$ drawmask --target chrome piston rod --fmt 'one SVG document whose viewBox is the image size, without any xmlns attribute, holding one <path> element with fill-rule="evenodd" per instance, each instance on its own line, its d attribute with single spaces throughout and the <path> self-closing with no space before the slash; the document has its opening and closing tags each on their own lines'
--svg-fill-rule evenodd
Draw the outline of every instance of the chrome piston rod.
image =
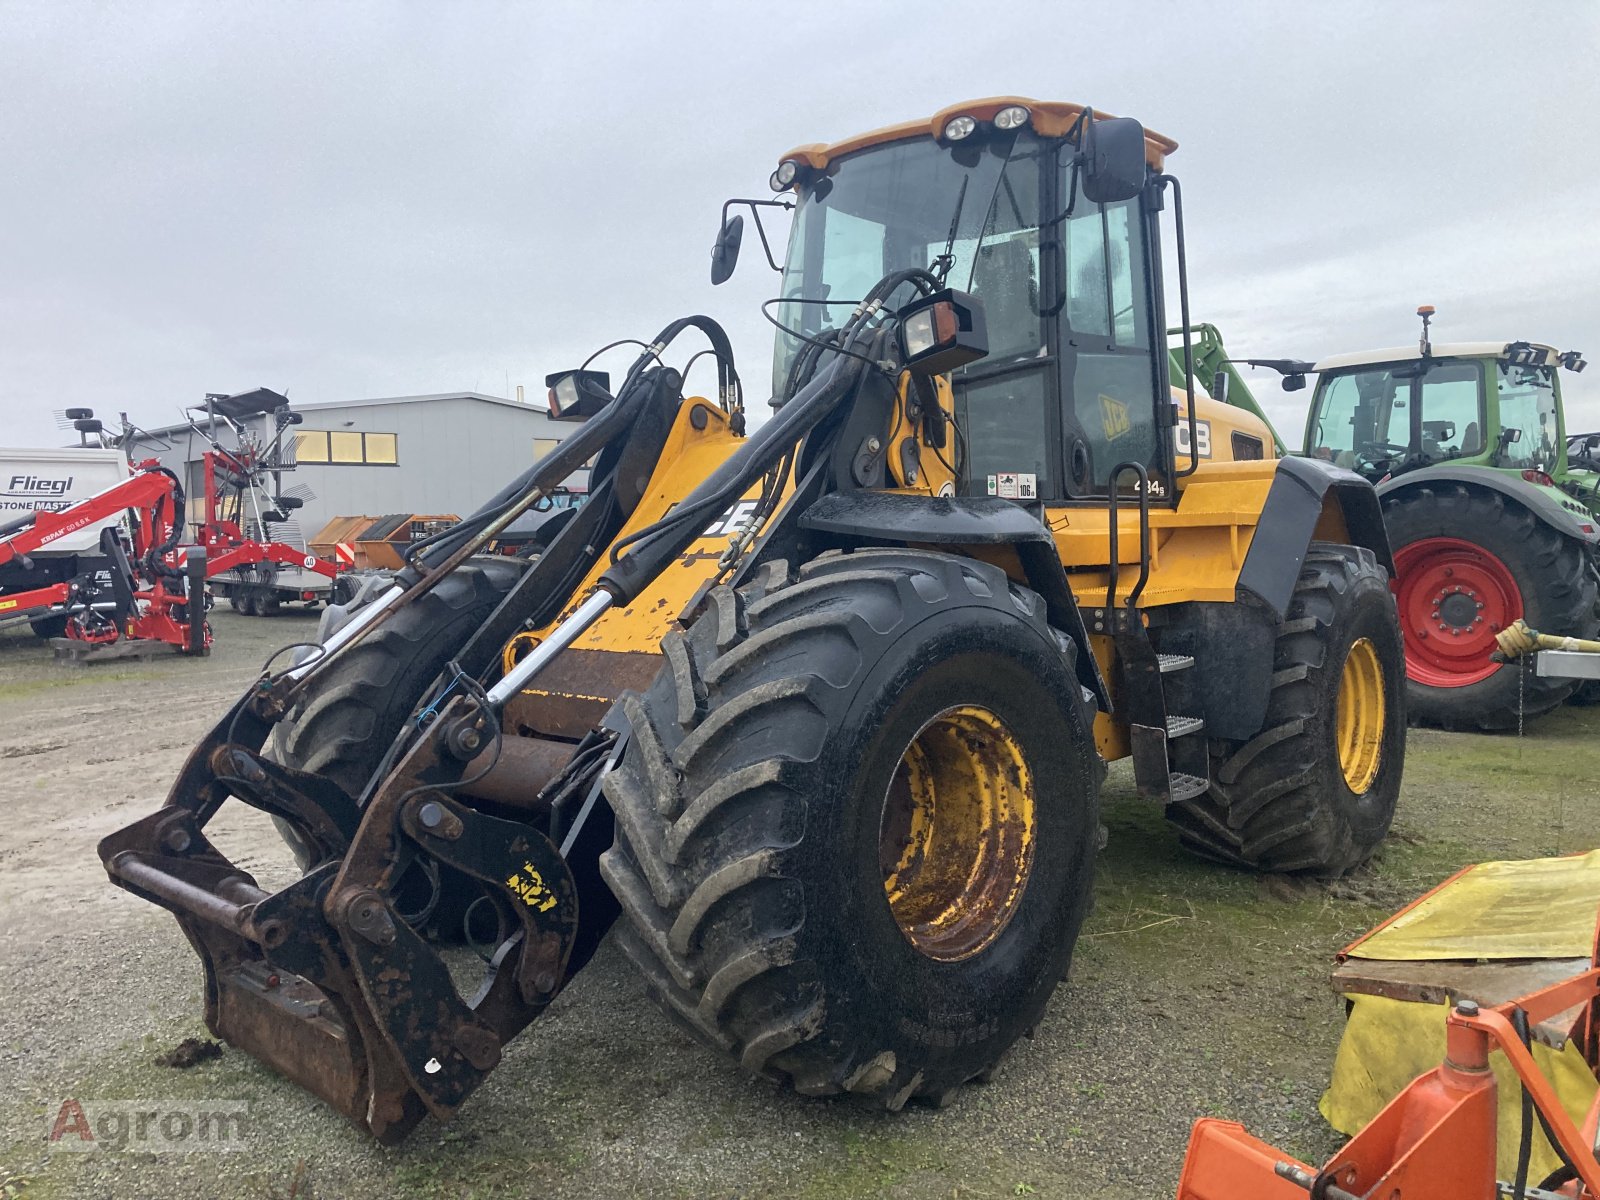
<svg viewBox="0 0 1600 1200">
<path fill-rule="evenodd" d="M 486 692 L 490 706 L 497 711 L 558 655 L 568 647 L 614 604 L 614 597 L 602 587 L 591 595 L 536 648 L 513 666 L 503 678 Z"/>
</svg>

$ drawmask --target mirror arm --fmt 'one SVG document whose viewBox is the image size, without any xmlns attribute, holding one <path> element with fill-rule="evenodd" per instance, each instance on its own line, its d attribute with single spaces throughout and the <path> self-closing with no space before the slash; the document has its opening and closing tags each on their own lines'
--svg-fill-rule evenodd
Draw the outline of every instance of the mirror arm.
<svg viewBox="0 0 1600 1200">
<path fill-rule="evenodd" d="M 720 227 L 725 228 L 727 224 L 729 209 L 736 205 L 749 205 L 769 265 L 775 272 L 782 273 L 783 267 L 776 260 L 757 207 L 774 207 L 792 211 L 795 207 L 794 201 L 736 198 L 725 201 L 722 210 Z"/>
</svg>

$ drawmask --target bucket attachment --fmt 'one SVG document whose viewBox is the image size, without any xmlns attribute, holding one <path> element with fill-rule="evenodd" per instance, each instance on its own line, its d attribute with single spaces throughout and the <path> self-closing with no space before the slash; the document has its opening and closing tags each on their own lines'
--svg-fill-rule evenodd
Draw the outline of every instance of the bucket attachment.
<svg viewBox="0 0 1600 1200">
<path fill-rule="evenodd" d="M 314 1093 L 384 1144 L 399 1142 L 427 1113 L 446 1120 L 499 1062 L 502 1047 L 545 1008 L 561 987 L 578 925 L 577 887 L 557 848 L 535 828 L 482 814 L 449 797 L 431 737 L 421 738 L 363 809 L 329 781 L 274 764 L 230 736 L 255 732 L 256 720 L 236 709 L 194 753 L 164 807 L 100 842 L 99 853 L 113 883 L 172 911 L 205 966 L 205 1020 L 211 1032 Z M 442 955 L 406 923 L 395 885 L 419 864 L 463 872 L 482 883 L 499 916 L 499 941 L 475 994 L 464 1000 Z M 203 827 L 228 795 L 288 821 L 326 862 L 273 895 L 208 842 Z"/>
</svg>

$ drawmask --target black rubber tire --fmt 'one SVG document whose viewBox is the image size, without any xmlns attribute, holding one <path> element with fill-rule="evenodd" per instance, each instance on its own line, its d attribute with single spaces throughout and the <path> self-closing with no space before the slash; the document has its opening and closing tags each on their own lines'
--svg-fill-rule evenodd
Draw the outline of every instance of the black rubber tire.
<svg viewBox="0 0 1600 1200">
<path fill-rule="evenodd" d="M 227 596 L 228 602 L 231 609 L 236 612 L 243 612 L 241 601 L 239 585 L 230 585 L 228 589 Z"/>
<path fill-rule="evenodd" d="M 1538 631 L 1592 639 L 1600 629 L 1596 578 L 1587 550 L 1577 540 L 1562 535 L 1525 508 L 1497 493 L 1456 483 L 1414 487 L 1384 499 L 1385 524 L 1393 551 L 1425 537 L 1452 537 L 1473 543 L 1502 561 L 1521 592 L 1524 619 Z M 1499 731 L 1516 729 L 1522 719 L 1554 709 L 1576 691 L 1577 681 L 1539 677 L 1529 664 L 1508 663 L 1480 682 L 1453 688 L 1436 687 L 1407 679 L 1409 715 L 1414 723 L 1456 730 Z"/>
<path fill-rule="evenodd" d="M 244 615 L 253 617 L 258 615 L 256 591 L 252 585 L 240 585 L 237 609 Z"/>
<path fill-rule="evenodd" d="M 324 776 L 358 799 L 364 787 L 430 685 L 509 590 L 519 576 L 521 563 L 475 556 L 426 594 L 387 620 L 314 680 L 295 709 L 274 727 L 268 753 L 279 763 Z M 304 872 L 315 865 L 307 848 L 289 824 L 276 817 L 274 822 Z"/>
<path fill-rule="evenodd" d="M 264 617 L 276 617 L 280 611 L 280 601 L 276 593 L 268 588 L 264 587 L 258 594 L 256 602 L 256 615 Z"/>
<path fill-rule="evenodd" d="M 58 614 L 29 619 L 29 625 L 31 630 L 36 637 L 43 640 L 65 637 L 69 618 L 66 614 Z"/>
<path fill-rule="evenodd" d="M 1202 856 L 1253 870 L 1338 877 L 1366 861 L 1386 836 L 1394 815 L 1403 776 L 1406 724 L 1402 637 L 1386 572 L 1370 550 L 1315 541 L 1308 551 L 1285 618 L 1278 626 L 1267 715 L 1260 733 L 1243 742 L 1213 740 L 1210 747 L 1212 787 L 1199 797 L 1167 806 L 1184 846 Z M 1377 775 L 1360 795 L 1351 791 L 1341 769 L 1336 738 L 1336 703 L 1348 650 L 1361 638 L 1371 639 L 1381 667 L 1386 716 Z"/>
<path fill-rule="evenodd" d="M 1089 905 L 1103 764 L 1096 752 L 1074 666 L 1074 647 L 1047 626 L 1042 601 L 991 565 L 947 555 L 891 549 L 821 556 L 792 583 L 775 572 L 737 593 L 720 587 L 688 633 L 663 639 L 667 666 L 647 693 L 620 699 L 634 739 L 605 786 L 619 831 L 600 868 L 626 915 L 618 939 L 664 1007 L 701 1040 L 756 1072 L 813 1096 L 850 1090 L 896 1110 L 914 1096 L 942 1102 L 966 1081 L 991 1070 L 1014 1040 L 1034 1026 L 1066 968 Z M 1015 908 L 991 942 L 963 959 L 939 961 L 920 953 L 899 930 L 885 897 L 878 845 L 883 799 L 904 748 L 935 715 L 960 705 L 980 705 L 1002 719 L 1031 769 L 1037 791 L 1034 853 Z"/>
</svg>

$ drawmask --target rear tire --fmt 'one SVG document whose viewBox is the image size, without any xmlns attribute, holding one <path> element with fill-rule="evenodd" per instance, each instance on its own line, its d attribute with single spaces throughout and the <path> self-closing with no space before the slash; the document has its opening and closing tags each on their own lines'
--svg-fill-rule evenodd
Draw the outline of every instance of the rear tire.
<svg viewBox="0 0 1600 1200">
<path fill-rule="evenodd" d="M 1395 812 L 1403 771 L 1406 723 L 1402 641 L 1386 573 L 1369 549 L 1312 542 L 1276 640 L 1268 710 L 1261 733 L 1243 742 L 1213 741 L 1211 748 L 1211 788 L 1197 798 L 1169 805 L 1167 812 L 1186 847 L 1202 856 L 1254 870 L 1338 876 L 1365 862 L 1385 837 Z M 1341 726 L 1341 692 L 1348 711 L 1368 704 L 1370 737 L 1341 742 L 1341 733 L 1360 724 Z"/>
<path fill-rule="evenodd" d="M 1410 716 L 1416 723 L 1461 730 L 1506 730 L 1516 728 L 1521 718 L 1552 710 L 1576 690 L 1577 681 L 1539 677 L 1528 664 L 1507 663 L 1491 670 L 1494 625 L 1506 626 L 1519 615 L 1540 632 L 1591 639 L 1600 628 L 1595 574 L 1586 549 L 1536 518 L 1529 510 L 1494 493 L 1453 483 L 1416 487 L 1385 499 L 1385 521 L 1397 566 L 1400 615 L 1409 653 L 1407 688 Z M 1489 619 L 1460 634 L 1450 622 L 1452 614 L 1441 607 L 1438 619 L 1430 602 L 1441 588 L 1465 587 L 1455 604 L 1481 603 Z M 1443 559 L 1452 542 L 1470 543 L 1480 557 L 1476 565 L 1458 551 L 1449 564 Z M 1446 565 L 1454 573 L 1459 558 L 1462 577 L 1475 576 L 1464 585 L 1444 583 Z M 1464 640 L 1474 650 L 1470 658 L 1446 657 L 1436 646 L 1455 651 Z M 1441 548 L 1430 556 L 1429 545 Z"/>
<path fill-rule="evenodd" d="M 1103 764 L 1096 753 L 1073 665 L 1074 648 L 1046 624 L 1043 602 L 993 566 L 954 556 L 891 549 L 825 555 L 788 580 L 713 591 L 705 616 L 662 642 L 667 665 L 647 694 L 621 698 L 634 738 L 606 785 L 618 836 L 600 867 L 626 913 L 618 938 L 664 1007 L 701 1040 L 756 1072 L 814 1096 L 850 1090 L 896 1110 L 913 1096 L 942 1102 L 964 1082 L 993 1068 L 1008 1047 L 1036 1023 L 1067 966 L 1090 899 Z M 996 798 L 993 819 L 963 826 L 983 796 Z M 999 772 L 970 764 L 1010 762 Z"/>
</svg>

